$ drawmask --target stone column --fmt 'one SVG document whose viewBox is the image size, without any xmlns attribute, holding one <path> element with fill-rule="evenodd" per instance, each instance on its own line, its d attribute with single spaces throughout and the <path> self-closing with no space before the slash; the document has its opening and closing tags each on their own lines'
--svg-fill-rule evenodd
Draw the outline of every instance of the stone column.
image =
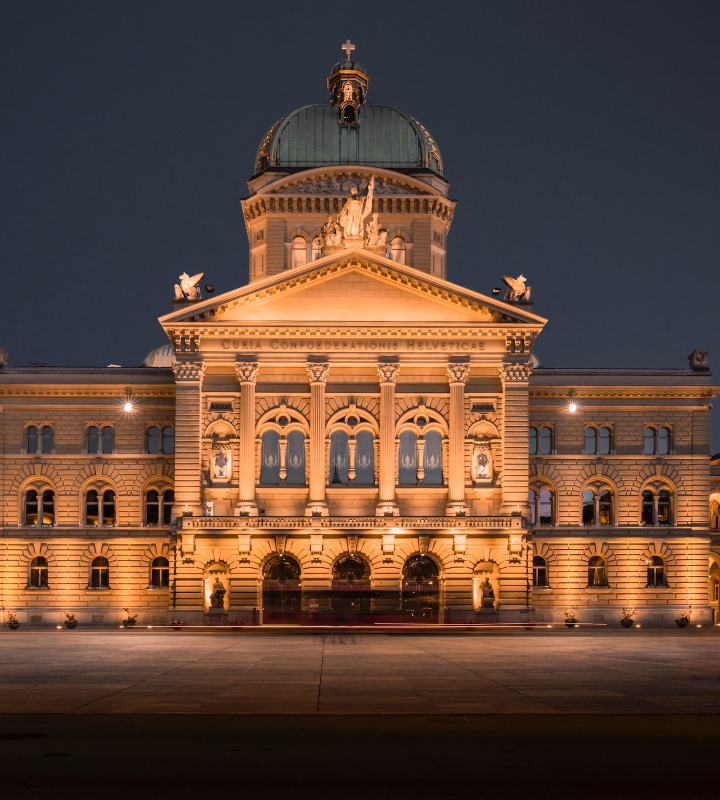
<svg viewBox="0 0 720 800">
<path fill-rule="evenodd" d="M 525 364 L 500 364 L 499 368 L 504 392 L 503 409 L 502 453 L 503 457 L 502 472 L 502 514 L 510 514 L 519 510 L 525 517 L 529 517 L 528 493 L 529 483 L 528 427 L 529 423 L 529 378 L 532 371 L 532 363 Z"/>
<path fill-rule="evenodd" d="M 447 363 L 447 371 L 450 393 L 449 416 L 449 435 L 448 454 L 449 458 L 448 479 L 448 503 L 446 512 L 449 516 L 467 512 L 464 500 L 465 490 L 465 449 L 464 445 L 465 435 L 464 390 L 471 366 L 466 363 Z"/>
<path fill-rule="evenodd" d="M 389 514 L 398 515 L 399 511 L 394 499 L 396 466 L 395 445 L 395 384 L 400 367 L 398 363 L 379 363 L 377 367 L 381 391 L 380 408 L 379 487 L 379 500 L 376 512 L 377 517 Z"/>
<path fill-rule="evenodd" d="M 187 511 L 196 516 L 203 515 L 201 488 L 201 388 L 205 364 L 198 360 L 197 362 L 182 362 L 172 365 L 176 383 L 175 451 L 175 501 L 171 518 L 177 518 Z"/>
<path fill-rule="evenodd" d="M 257 516 L 258 512 L 255 497 L 255 463 L 256 459 L 255 426 L 255 390 L 259 369 L 258 363 L 253 362 L 242 362 L 235 365 L 241 393 L 240 426 L 239 437 L 240 441 L 238 454 L 239 462 L 239 491 L 237 513 L 243 515 Z"/>
<path fill-rule="evenodd" d="M 325 499 L 325 487 L 326 483 L 325 466 L 325 387 L 329 372 L 329 365 L 325 363 L 307 363 L 306 368 L 311 387 L 310 433 L 309 484 L 309 501 L 306 511 L 306 517 L 315 514 L 328 515 L 328 509 Z"/>
</svg>

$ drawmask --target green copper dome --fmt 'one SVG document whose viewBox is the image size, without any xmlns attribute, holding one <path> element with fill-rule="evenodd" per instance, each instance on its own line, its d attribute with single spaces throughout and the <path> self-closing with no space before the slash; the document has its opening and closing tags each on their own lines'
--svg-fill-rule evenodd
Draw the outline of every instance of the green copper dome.
<svg viewBox="0 0 720 800">
<path fill-rule="evenodd" d="M 429 169 L 442 176 L 442 162 L 439 150 L 428 130 L 408 115 L 394 107 L 378 105 L 364 105 L 357 111 L 357 125 L 339 125 L 338 108 L 332 105 L 311 105 L 299 109 L 277 122 L 268 132 L 258 150 L 255 173 L 260 173 L 269 168 L 290 168 L 300 169 L 351 164 L 398 170 Z"/>
</svg>

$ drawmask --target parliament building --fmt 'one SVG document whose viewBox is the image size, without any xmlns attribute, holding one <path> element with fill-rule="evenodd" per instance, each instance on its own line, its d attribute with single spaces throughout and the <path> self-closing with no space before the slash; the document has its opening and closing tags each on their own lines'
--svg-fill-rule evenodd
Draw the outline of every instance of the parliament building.
<svg viewBox="0 0 720 800">
<path fill-rule="evenodd" d="M 370 78 L 348 48 L 327 79 L 330 101 L 297 109 L 274 124 L 261 139 L 242 207 L 249 245 L 249 283 L 219 296 L 203 298 L 198 276 L 181 275 L 170 312 L 159 318 L 167 343 L 150 353 L 140 368 L 11 367 L 0 350 L 2 497 L 1 581 L 4 621 L 13 613 L 22 625 L 59 625 L 72 613 L 81 626 L 117 625 L 130 614 L 141 625 L 408 624 L 602 623 L 617 626 L 625 611 L 634 624 L 668 626 L 685 614 L 692 625 L 711 625 L 717 616 L 720 579 L 720 459 L 710 457 L 710 408 L 716 393 L 704 350 L 693 351 L 686 369 L 561 369 L 542 366 L 533 350 L 545 324 L 524 277 L 506 276 L 506 289 L 485 296 L 453 283 L 446 247 L 455 208 L 438 143 L 423 124 L 394 107 L 366 103 Z"/>
</svg>

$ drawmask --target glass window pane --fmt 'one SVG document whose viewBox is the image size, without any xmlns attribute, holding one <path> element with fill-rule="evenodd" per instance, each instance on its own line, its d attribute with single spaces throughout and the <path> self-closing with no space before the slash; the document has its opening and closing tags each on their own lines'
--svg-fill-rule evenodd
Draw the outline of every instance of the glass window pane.
<svg viewBox="0 0 720 800">
<path fill-rule="evenodd" d="M 658 525 L 663 525 L 665 526 L 670 525 L 671 507 L 671 501 L 669 492 L 665 490 L 661 490 L 658 494 Z"/>
<path fill-rule="evenodd" d="M 88 490 L 86 497 L 86 515 L 85 524 L 88 526 L 95 527 L 98 525 L 99 517 L 99 501 L 98 492 L 95 490 Z"/>
<path fill-rule="evenodd" d="M 645 526 L 652 526 L 654 523 L 654 500 L 653 493 L 648 490 L 642 491 L 641 514 L 641 524 Z"/>
<path fill-rule="evenodd" d="M 547 427 L 543 427 L 540 431 L 540 454 L 550 454 L 552 451 L 552 430 Z"/>
<path fill-rule="evenodd" d="M 669 454 L 670 450 L 670 430 L 665 427 L 661 427 L 658 432 L 658 454 Z"/>
<path fill-rule="evenodd" d="M 595 498 L 593 490 L 584 490 L 583 495 L 582 522 L 586 526 L 595 524 Z"/>
<path fill-rule="evenodd" d="M 54 490 L 44 490 L 42 496 L 42 517 L 43 515 L 42 524 L 45 526 L 52 526 L 55 520 L 54 505 Z"/>
<path fill-rule="evenodd" d="M 417 438 L 414 432 L 410 431 L 405 431 L 400 434 L 399 441 L 398 462 L 399 484 L 417 484 Z"/>
<path fill-rule="evenodd" d="M 170 426 L 166 426 L 162 432 L 162 452 L 165 454 L 173 454 L 175 451 L 175 433 L 174 428 Z"/>
<path fill-rule="evenodd" d="M 87 450 L 88 454 L 97 454 L 99 451 L 99 429 L 93 425 L 92 427 L 88 428 L 87 435 Z"/>
<path fill-rule="evenodd" d="M 150 454 L 155 454 L 159 453 L 160 447 L 160 432 L 158 427 L 152 425 L 147 432 L 147 452 Z"/>
<path fill-rule="evenodd" d="M 110 426 L 105 426 L 102 431 L 102 450 L 104 454 L 112 454 L 114 451 L 114 429 Z"/>
<path fill-rule="evenodd" d="M 271 430 L 265 432 L 262 437 L 261 464 L 261 471 L 260 480 L 261 484 L 279 484 L 280 462 L 279 443 L 280 435 L 275 431 Z"/>
<path fill-rule="evenodd" d="M 528 428 L 529 437 L 528 441 L 529 445 L 529 454 L 532 455 L 537 454 L 538 448 L 538 441 L 537 430 L 533 427 Z"/>
<path fill-rule="evenodd" d="M 286 482 L 289 484 L 301 485 L 306 483 L 305 472 L 305 435 L 302 431 L 296 430 L 290 432 L 287 436 L 286 466 L 287 474 Z"/>
<path fill-rule="evenodd" d="M 441 485 L 443 481 L 442 468 L 442 438 L 440 433 L 436 431 L 431 431 L 425 434 L 424 463 L 424 483 L 431 485 Z"/>
<path fill-rule="evenodd" d="M 356 436 L 355 468 L 356 472 L 355 482 L 359 484 L 373 485 L 375 480 L 374 475 L 374 435 L 369 431 L 360 431 Z"/>
<path fill-rule="evenodd" d="M 105 490 L 103 494 L 103 526 L 113 526 L 115 523 L 115 494 L 113 490 Z"/>
<path fill-rule="evenodd" d="M 655 429 L 648 427 L 644 431 L 644 454 L 650 455 L 655 453 Z"/>
<path fill-rule="evenodd" d="M 157 490 L 151 490 L 147 492 L 146 503 L 146 524 L 149 526 L 156 526 L 159 524 L 160 512 L 159 494 Z"/>
<path fill-rule="evenodd" d="M 37 491 L 31 489 L 26 492 L 25 507 L 25 526 L 33 526 L 37 525 L 38 517 L 38 495 Z"/>
<path fill-rule="evenodd" d="M 600 454 L 609 454 L 611 451 L 611 433 L 610 428 L 604 427 L 599 430 L 599 450 Z"/>
<path fill-rule="evenodd" d="M 587 428 L 585 431 L 585 454 L 592 455 L 596 454 L 596 445 L 597 433 L 594 428 Z"/>
<path fill-rule="evenodd" d="M 30 426 L 27 430 L 27 439 L 26 448 L 28 453 L 36 453 L 38 449 L 39 443 L 38 428 L 35 426 Z"/>
<path fill-rule="evenodd" d="M 51 454 L 53 447 L 53 428 L 49 426 L 45 426 L 42 430 L 42 454 Z"/>
<path fill-rule="evenodd" d="M 173 490 L 167 489 L 163 495 L 163 524 L 166 526 L 171 524 L 172 509 L 175 499 Z"/>
<path fill-rule="evenodd" d="M 600 525 L 612 525 L 612 494 L 607 490 L 602 490 L 599 494 L 599 503 Z"/>
<path fill-rule="evenodd" d="M 536 525 L 536 495 L 534 490 L 530 489 L 528 493 L 528 503 L 530 507 L 531 517 L 531 521 L 533 525 Z"/>
<path fill-rule="evenodd" d="M 347 484 L 349 481 L 349 442 L 348 435 L 343 431 L 336 431 L 331 435 L 330 458 L 330 484 Z"/>
<path fill-rule="evenodd" d="M 552 526 L 552 514 L 553 510 L 552 505 L 552 492 L 548 489 L 543 489 L 540 493 L 539 513 L 541 526 Z"/>
</svg>

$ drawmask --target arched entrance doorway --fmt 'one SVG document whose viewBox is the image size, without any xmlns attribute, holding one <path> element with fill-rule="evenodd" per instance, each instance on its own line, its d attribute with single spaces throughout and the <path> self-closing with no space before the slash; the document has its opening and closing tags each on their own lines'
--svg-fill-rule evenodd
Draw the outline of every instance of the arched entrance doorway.
<svg viewBox="0 0 720 800">
<path fill-rule="evenodd" d="M 416 555 L 410 557 L 405 563 L 403 570 L 401 601 L 403 617 L 405 622 L 435 623 L 439 622 L 440 602 L 440 591 L 439 568 L 435 561 L 426 555 Z"/>
<path fill-rule="evenodd" d="M 370 570 L 369 564 L 361 557 L 353 554 L 340 557 L 335 563 L 332 572 L 331 606 L 333 619 L 333 624 L 355 624 L 363 621 L 360 616 L 371 613 L 372 608 Z"/>
<path fill-rule="evenodd" d="M 302 594 L 300 565 L 294 557 L 285 554 L 275 556 L 266 563 L 263 573 L 262 600 L 263 620 L 264 624 L 295 623 L 301 622 L 301 602 Z"/>
</svg>

